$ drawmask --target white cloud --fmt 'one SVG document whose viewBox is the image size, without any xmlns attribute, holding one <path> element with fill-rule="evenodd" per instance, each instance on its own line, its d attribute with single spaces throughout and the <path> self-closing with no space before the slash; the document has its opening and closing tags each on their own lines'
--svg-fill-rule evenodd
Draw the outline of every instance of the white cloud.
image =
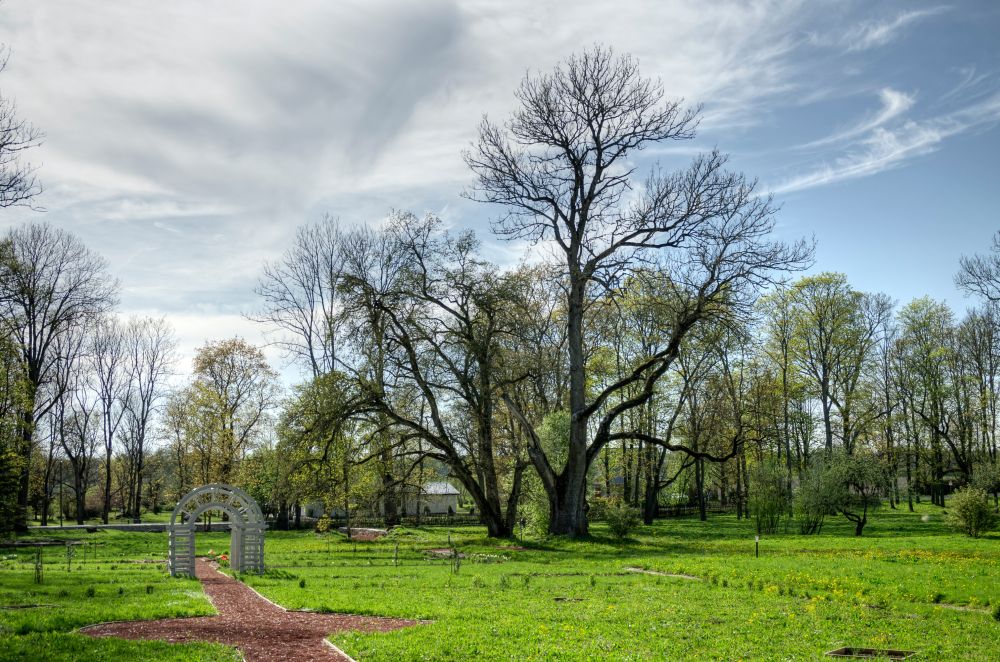
<svg viewBox="0 0 1000 662">
<path fill-rule="evenodd" d="M 1000 122 L 1000 94 L 996 94 L 986 100 L 937 117 L 921 120 L 908 120 L 892 128 L 876 127 L 863 138 L 858 140 L 842 155 L 805 173 L 787 179 L 772 188 L 773 193 L 787 193 L 826 185 L 845 180 L 872 175 L 901 165 L 911 159 L 936 151 L 947 138 L 991 124 Z"/>
<path fill-rule="evenodd" d="M 879 90 L 881 108 L 878 112 L 854 125 L 821 139 L 804 144 L 801 148 L 813 148 L 842 142 L 870 132 L 888 123 L 910 109 L 916 100 L 914 96 L 887 87 Z"/>
<path fill-rule="evenodd" d="M 843 36 L 842 42 L 848 51 L 859 51 L 886 45 L 898 36 L 903 28 L 919 20 L 946 11 L 945 7 L 932 8 L 903 12 L 888 20 L 875 20 L 865 21 L 855 26 Z"/>
</svg>

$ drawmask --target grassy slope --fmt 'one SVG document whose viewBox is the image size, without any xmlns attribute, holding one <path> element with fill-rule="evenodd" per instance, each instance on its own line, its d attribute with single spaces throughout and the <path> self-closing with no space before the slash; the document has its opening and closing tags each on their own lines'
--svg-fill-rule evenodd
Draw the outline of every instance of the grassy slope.
<svg viewBox="0 0 1000 662">
<path fill-rule="evenodd" d="M 267 545 L 268 576 L 244 578 L 258 591 L 287 607 L 430 619 L 434 623 L 387 634 L 340 634 L 331 639 L 354 657 L 367 660 L 450 659 L 814 659 L 824 651 L 843 645 L 906 648 L 922 652 L 921 659 L 1000 659 L 999 627 L 985 605 L 1000 601 L 999 536 L 972 541 L 945 530 L 938 510 L 925 506 L 917 513 L 881 511 L 861 539 L 854 538 L 846 522 L 831 520 L 820 537 L 785 534 L 763 538 L 760 559 L 754 559 L 751 525 L 729 517 L 665 522 L 639 530 L 630 542 L 613 541 L 599 525 L 589 541 L 528 541 L 523 552 L 486 539 L 481 529 L 455 530 L 451 537 L 466 556 L 457 575 L 447 561 L 428 556 L 425 549 L 448 546 L 447 529 L 406 530 L 376 543 L 352 543 L 335 534 L 270 532 Z M 65 650 L 62 658 L 231 659 L 231 650 L 216 646 L 185 646 L 93 640 L 69 633 L 80 625 L 99 621 L 211 613 L 211 609 L 192 580 L 169 580 L 162 565 L 122 564 L 121 559 L 164 558 L 166 535 L 105 532 L 81 537 L 101 541 L 96 562 L 79 552 L 68 575 L 63 549 L 49 550 L 45 584 L 34 585 L 27 551 L 18 552 L 18 561 L 0 561 L 0 605 L 35 603 L 58 604 L 58 608 L 0 611 L 0 659 Z M 199 534 L 198 553 L 229 548 L 227 533 Z M 701 581 L 625 571 L 630 566 L 697 576 Z"/>
</svg>

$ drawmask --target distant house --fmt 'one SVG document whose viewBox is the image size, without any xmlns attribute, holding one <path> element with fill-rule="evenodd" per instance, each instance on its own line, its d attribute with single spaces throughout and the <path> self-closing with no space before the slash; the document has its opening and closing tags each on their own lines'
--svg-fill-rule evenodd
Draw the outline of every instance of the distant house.
<svg viewBox="0 0 1000 662">
<path fill-rule="evenodd" d="M 426 515 L 441 514 L 453 514 L 458 511 L 460 491 L 447 481 L 426 482 L 419 491 L 415 488 L 409 488 L 405 490 L 403 502 L 403 515 L 414 515 L 418 513 Z"/>
</svg>

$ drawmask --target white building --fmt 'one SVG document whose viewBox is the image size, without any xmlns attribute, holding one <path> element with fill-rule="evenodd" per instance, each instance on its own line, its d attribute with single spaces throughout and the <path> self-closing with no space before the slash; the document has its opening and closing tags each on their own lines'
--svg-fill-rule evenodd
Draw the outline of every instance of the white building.
<svg viewBox="0 0 1000 662">
<path fill-rule="evenodd" d="M 435 481 L 424 484 L 417 495 L 417 489 L 410 488 L 405 491 L 403 502 L 403 516 L 416 515 L 419 509 L 420 514 L 428 515 L 441 514 L 452 514 L 457 513 L 459 505 L 458 501 L 460 492 L 451 483 L 444 481 Z"/>
</svg>

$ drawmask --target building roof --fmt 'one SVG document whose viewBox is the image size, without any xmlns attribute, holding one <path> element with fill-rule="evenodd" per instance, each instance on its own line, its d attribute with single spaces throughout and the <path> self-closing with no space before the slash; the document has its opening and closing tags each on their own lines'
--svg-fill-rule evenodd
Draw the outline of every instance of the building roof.
<svg viewBox="0 0 1000 662">
<path fill-rule="evenodd" d="M 450 483 L 443 481 L 439 481 L 437 482 L 429 482 L 423 485 L 423 493 L 430 495 L 459 495 L 459 491 Z"/>
</svg>

